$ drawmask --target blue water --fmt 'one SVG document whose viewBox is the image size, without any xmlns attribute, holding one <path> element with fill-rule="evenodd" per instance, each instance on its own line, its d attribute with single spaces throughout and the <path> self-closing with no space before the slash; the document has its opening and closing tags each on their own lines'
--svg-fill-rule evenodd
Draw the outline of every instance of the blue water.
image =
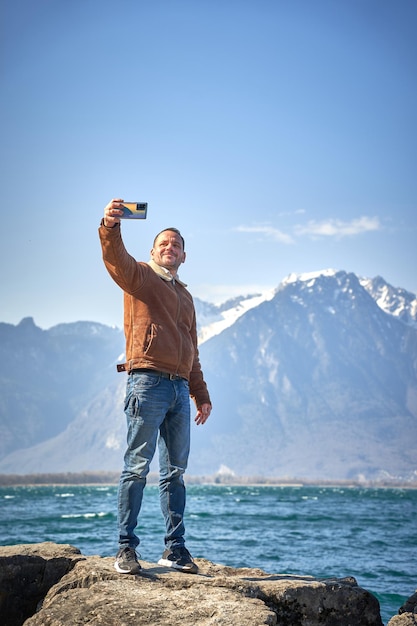
<svg viewBox="0 0 417 626">
<path fill-rule="evenodd" d="M 194 556 L 235 567 L 259 567 L 267 572 L 332 577 L 354 576 L 358 584 L 376 595 L 381 605 L 382 620 L 386 623 L 417 587 L 417 490 L 323 487 L 189 485 L 187 491 L 187 545 Z M 117 548 L 116 503 L 117 486 L 64 486 L 0 487 L 0 545 L 49 541 L 73 544 L 85 555 L 113 556 Z M 138 529 L 141 539 L 140 552 L 144 561 L 157 562 L 163 548 L 163 521 L 159 508 L 158 487 L 151 485 L 146 487 L 144 501 Z"/>
</svg>

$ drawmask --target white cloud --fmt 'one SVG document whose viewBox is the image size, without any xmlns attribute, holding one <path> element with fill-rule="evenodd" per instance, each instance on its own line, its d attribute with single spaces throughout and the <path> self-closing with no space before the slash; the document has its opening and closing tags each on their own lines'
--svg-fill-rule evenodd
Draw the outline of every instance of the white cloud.
<svg viewBox="0 0 417 626">
<path fill-rule="evenodd" d="M 238 226 L 235 230 L 238 232 L 242 232 L 260 234 L 272 239 L 280 243 L 289 244 L 295 243 L 291 235 L 285 233 L 276 228 L 269 226 Z"/>
<path fill-rule="evenodd" d="M 304 209 L 297 209 L 294 211 L 284 211 L 279 213 L 278 216 L 279 217 L 286 217 L 296 215 L 301 215 L 306 213 L 306 210 Z"/>
<path fill-rule="evenodd" d="M 319 222 L 312 220 L 305 225 L 299 225 L 295 227 L 295 232 L 297 236 L 308 235 L 315 236 L 340 237 L 353 236 L 372 231 L 376 231 L 381 229 L 381 225 L 378 217 L 371 217 L 363 216 L 349 221 L 345 221 L 337 219 L 330 219 Z"/>
<path fill-rule="evenodd" d="M 373 217 L 364 216 L 347 221 L 331 218 L 321 221 L 311 220 L 304 224 L 298 224 L 293 229 L 293 235 L 282 231 L 270 225 L 258 225 L 250 226 L 240 225 L 234 229 L 236 232 L 256 234 L 282 244 L 290 245 L 295 243 L 296 238 L 304 236 L 309 236 L 314 238 L 321 237 L 331 237 L 340 238 L 359 235 L 368 232 L 381 230 L 382 226 L 378 217 Z"/>
</svg>

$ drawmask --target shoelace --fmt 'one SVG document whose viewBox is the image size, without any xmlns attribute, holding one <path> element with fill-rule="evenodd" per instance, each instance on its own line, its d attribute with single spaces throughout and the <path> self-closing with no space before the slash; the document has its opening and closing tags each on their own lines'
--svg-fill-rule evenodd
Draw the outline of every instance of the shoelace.
<svg viewBox="0 0 417 626">
<path fill-rule="evenodd" d="M 137 556 L 138 556 L 134 548 L 132 548 L 128 547 L 127 549 L 126 547 L 123 553 L 123 557 L 128 561 L 137 561 Z"/>
<path fill-rule="evenodd" d="M 179 557 L 182 559 L 184 558 L 185 559 L 191 561 L 191 556 L 187 548 L 183 547 L 179 547 L 173 550 L 173 552 L 174 556 Z"/>
</svg>

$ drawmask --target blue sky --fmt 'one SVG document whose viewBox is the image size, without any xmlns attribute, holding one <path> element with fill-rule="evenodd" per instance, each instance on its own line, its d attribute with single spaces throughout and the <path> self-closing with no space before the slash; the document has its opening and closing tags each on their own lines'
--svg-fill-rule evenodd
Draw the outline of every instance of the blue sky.
<svg viewBox="0 0 417 626">
<path fill-rule="evenodd" d="M 180 228 L 186 239 L 187 260 L 179 273 L 195 296 L 214 302 L 275 287 L 289 274 L 335 268 L 370 277 L 380 275 L 395 286 L 417 293 L 417 169 L 416 165 L 417 57 L 417 1 L 409 0 L 6 0 L 1 7 L 1 167 L 3 204 L 0 253 L 3 266 L 0 321 L 16 324 L 28 315 L 43 329 L 65 321 L 89 320 L 122 326 L 122 297 L 103 267 L 96 231 L 105 205 L 113 197 L 149 202 L 147 221 L 122 223 L 126 246 L 137 259 L 148 260 L 153 236 L 168 225 Z"/>
</svg>

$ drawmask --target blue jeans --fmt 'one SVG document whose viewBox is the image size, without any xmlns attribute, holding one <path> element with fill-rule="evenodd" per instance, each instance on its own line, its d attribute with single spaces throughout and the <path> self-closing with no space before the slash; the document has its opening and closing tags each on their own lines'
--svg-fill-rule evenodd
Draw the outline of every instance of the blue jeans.
<svg viewBox="0 0 417 626">
<path fill-rule="evenodd" d="M 135 532 L 150 464 L 153 458 L 158 444 L 160 478 L 159 482 L 160 504 L 166 527 L 165 542 L 166 547 L 171 548 L 184 546 L 184 513 L 186 497 L 183 475 L 187 466 L 190 446 L 190 401 L 188 380 L 171 380 L 162 377 L 157 373 L 134 372 L 128 376 L 125 403 L 125 413 L 127 421 L 127 441 L 128 445 L 124 458 L 124 469 L 119 479 L 118 501 L 119 547 L 130 546 L 136 548 L 140 541 Z"/>
</svg>

